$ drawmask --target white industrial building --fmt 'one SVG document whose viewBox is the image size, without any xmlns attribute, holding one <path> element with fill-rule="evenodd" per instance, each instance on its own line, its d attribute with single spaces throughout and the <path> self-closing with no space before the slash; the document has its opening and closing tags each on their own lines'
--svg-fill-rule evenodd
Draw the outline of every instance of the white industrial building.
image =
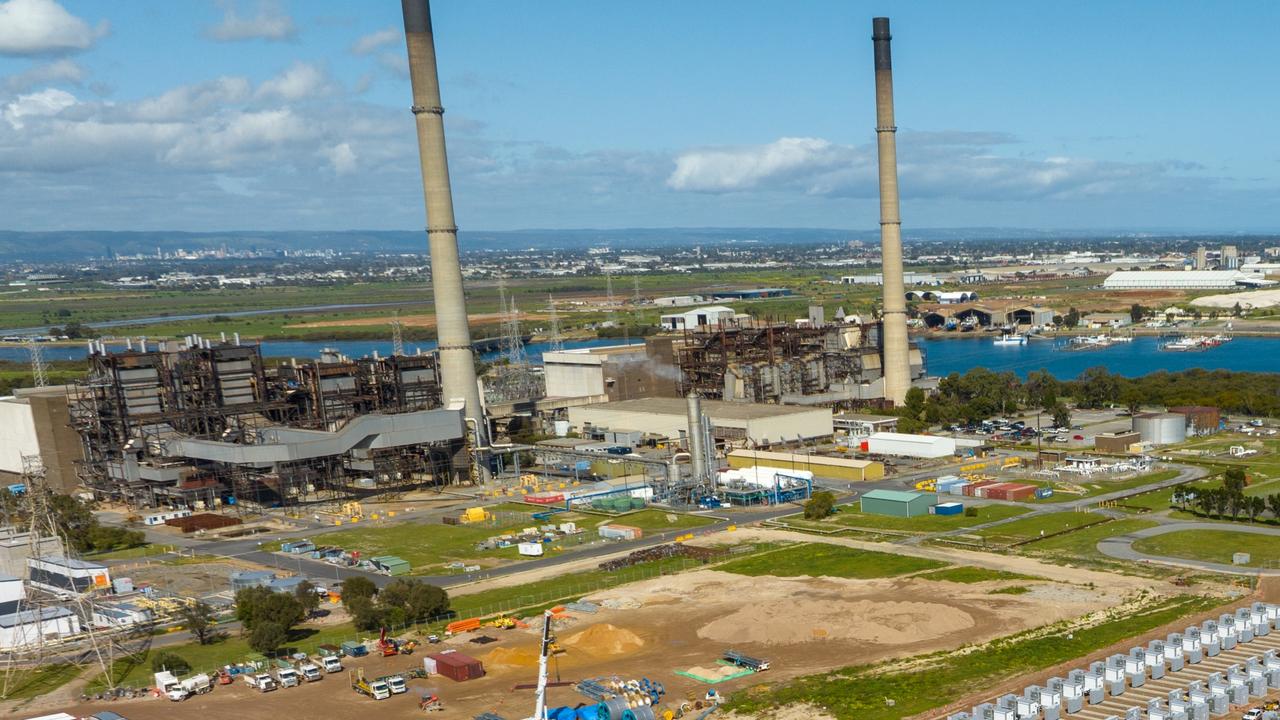
<svg viewBox="0 0 1280 720">
<path fill-rule="evenodd" d="M 61 596 L 80 594 L 96 590 L 106 590 L 111 588 L 110 574 L 107 567 L 101 564 L 63 557 L 27 558 L 30 585 Z"/>
<path fill-rule="evenodd" d="M 927 273 L 909 272 L 903 272 L 903 281 L 904 285 L 918 285 L 937 286 L 942 284 L 941 279 L 935 275 Z M 883 276 L 879 273 L 874 274 L 841 276 L 841 284 L 860 284 L 883 285 Z"/>
<path fill-rule="evenodd" d="M 737 314 L 734 309 L 726 306 L 707 306 L 680 313 L 663 314 L 660 319 L 660 324 L 664 329 L 675 330 L 696 329 L 706 327 L 715 327 L 719 325 L 732 323 Z"/>
<path fill-rule="evenodd" d="M 647 350 L 643 344 L 577 349 L 543 353 L 543 360 L 547 397 L 581 397 L 605 395 L 615 374 L 611 367 L 621 364 L 644 364 Z"/>
<path fill-rule="evenodd" d="M 866 441 L 867 447 L 866 451 L 870 454 L 931 459 L 954 456 L 956 452 L 956 443 L 953 438 L 947 437 L 885 432 L 877 432 L 869 436 Z"/>
<path fill-rule="evenodd" d="M 33 555 L 40 556 L 60 556 L 66 554 L 61 539 L 56 536 L 41 538 L 37 541 L 33 541 L 30 532 L 7 526 L 0 528 L 0 575 L 16 577 L 25 577 L 28 573 L 27 559 Z"/>
<path fill-rule="evenodd" d="M 703 413 L 711 421 L 714 436 L 734 443 L 758 446 L 829 437 L 833 434 L 832 412 L 828 408 L 702 400 Z M 570 424 L 581 432 L 589 426 L 598 429 L 626 429 L 676 440 L 688 431 L 688 405 L 684 398 L 654 397 L 570 407 L 568 411 Z"/>
<path fill-rule="evenodd" d="M 17 389 L 14 396 L 0 397 L 0 485 L 20 482 L 23 469 L 23 456 L 38 456 L 45 470 L 45 482 L 56 492 L 71 493 L 79 483 L 76 473 L 76 462 L 83 457 L 80 438 L 72 428 L 67 404 L 68 390 L 65 386 Z"/>
<path fill-rule="evenodd" d="M 63 607 L 44 607 L 39 609 L 25 610 L 0 616 L 0 649 L 9 650 L 37 645 L 42 642 L 78 634 L 82 631 L 79 619 L 70 609 Z"/>
<path fill-rule="evenodd" d="M 24 592 L 23 581 L 19 578 L 0 574 L 0 615 L 6 615 L 18 611 L 24 599 Z"/>
<path fill-rule="evenodd" d="M 98 627 L 126 627 L 149 622 L 152 618 L 152 612 L 131 603 L 123 602 L 114 604 L 94 603 L 92 611 L 93 624 Z"/>
<path fill-rule="evenodd" d="M 854 413 L 844 413 L 833 417 L 833 424 L 836 430 L 842 431 L 852 438 L 866 438 L 876 433 L 892 432 L 896 430 L 899 420 L 898 416 L 890 416 Z"/>
<path fill-rule="evenodd" d="M 1261 277 L 1234 270 L 1195 270 L 1179 271 L 1154 270 L 1150 271 L 1116 271 L 1106 278 L 1103 284 L 1104 289 L 1112 290 L 1137 289 L 1217 289 L 1222 290 L 1272 284 Z"/>
</svg>

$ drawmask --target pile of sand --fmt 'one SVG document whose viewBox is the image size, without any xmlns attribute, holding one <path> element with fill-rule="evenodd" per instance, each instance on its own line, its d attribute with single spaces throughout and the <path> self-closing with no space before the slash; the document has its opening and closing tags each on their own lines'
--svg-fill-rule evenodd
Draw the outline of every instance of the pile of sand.
<svg viewBox="0 0 1280 720">
<path fill-rule="evenodd" d="M 796 598 L 779 601 L 756 603 L 742 607 L 701 627 L 697 633 L 699 637 L 729 643 L 795 644 L 819 638 L 857 641 L 888 645 L 905 645 L 934 639 L 974 627 L 975 619 L 963 609 L 941 604 L 925 602 L 860 600 L 848 602 L 831 599 Z"/>
<path fill-rule="evenodd" d="M 533 647 L 513 648 L 503 648 L 499 647 L 489 652 L 483 658 L 483 663 L 486 667 L 495 668 L 510 668 L 533 667 L 538 666 L 540 658 L 538 649 Z"/>
<path fill-rule="evenodd" d="M 570 636 L 563 641 L 564 645 L 596 655 L 616 655 L 634 652 L 645 645 L 644 640 L 631 631 L 606 623 L 593 625 L 582 631 Z"/>
<path fill-rule="evenodd" d="M 688 668 L 684 672 L 690 675 L 711 680 L 715 680 L 728 677 L 742 672 L 742 668 L 732 666 L 720 665 L 712 666 L 696 666 Z"/>
<path fill-rule="evenodd" d="M 1199 307 L 1220 308 L 1232 308 L 1238 303 L 1244 309 L 1257 308 L 1269 308 L 1280 304 L 1280 290 L 1274 289 L 1260 290 L 1203 296 L 1192 300 L 1191 305 Z"/>
</svg>

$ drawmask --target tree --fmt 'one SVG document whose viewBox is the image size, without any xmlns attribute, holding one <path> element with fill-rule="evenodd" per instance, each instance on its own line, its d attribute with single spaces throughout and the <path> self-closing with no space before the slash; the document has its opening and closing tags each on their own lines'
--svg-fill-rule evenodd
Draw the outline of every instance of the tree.
<svg viewBox="0 0 1280 720">
<path fill-rule="evenodd" d="M 184 675 L 191 672 L 191 667 L 188 661 L 181 656 L 171 651 L 163 650 L 153 656 L 151 663 L 153 672 L 157 672 L 168 671 L 178 676 Z"/>
<path fill-rule="evenodd" d="M 1231 498 L 1232 494 L 1223 489 L 1214 490 L 1214 500 L 1215 510 L 1218 517 L 1223 517 L 1231 503 Z"/>
<path fill-rule="evenodd" d="M 450 605 L 448 594 L 440 587 L 417 580 L 397 579 L 391 583 L 380 592 L 378 597 L 380 606 L 386 611 L 398 609 L 403 611 L 403 621 L 410 623 L 417 623 L 433 617 L 438 617 L 448 612 Z"/>
<path fill-rule="evenodd" d="M 249 647 L 258 652 L 268 655 L 274 654 L 287 640 L 288 635 L 287 628 L 277 622 L 260 622 L 251 631 L 248 640 Z"/>
<path fill-rule="evenodd" d="M 378 590 L 376 585 L 370 580 L 366 578 L 357 576 L 349 578 L 343 581 L 341 591 L 341 596 L 345 605 L 349 599 L 358 597 L 371 598 L 377 594 Z"/>
<path fill-rule="evenodd" d="M 181 623 L 201 645 L 209 644 L 217 636 L 214 628 L 216 617 L 213 608 L 209 605 L 201 601 L 196 601 L 189 604 L 181 606 L 177 613 L 178 618 Z"/>
<path fill-rule="evenodd" d="M 1188 496 L 1188 491 L 1184 487 L 1179 485 L 1174 487 L 1171 496 L 1171 501 L 1184 510 Z"/>
<path fill-rule="evenodd" d="M 308 581 L 304 581 L 299 584 L 295 590 L 295 597 L 303 608 L 304 612 L 307 616 L 313 615 L 319 607 L 321 599 L 318 593 L 315 585 Z"/>
<path fill-rule="evenodd" d="M 255 587 L 238 591 L 235 596 L 237 617 L 250 633 L 260 625 L 267 624 L 279 625 L 286 632 L 305 619 L 305 610 L 297 598 L 290 594 L 276 592 L 268 588 Z"/>
<path fill-rule="evenodd" d="M 1131 323 L 1138 324 L 1143 320 L 1147 313 L 1147 308 L 1137 303 L 1132 304 L 1129 312 L 1130 312 Z"/>
<path fill-rule="evenodd" d="M 1064 403 L 1058 402 L 1053 409 L 1053 421 L 1056 427 L 1063 428 L 1069 428 L 1071 425 L 1071 412 Z"/>
<path fill-rule="evenodd" d="M 816 520 L 825 518 L 829 516 L 834 512 L 835 502 L 835 496 L 831 492 L 825 491 L 819 491 L 812 494 L 809 500 L 804 504 L 804 517 L 807 519 Z"/>
<path fill-rule="evenodd" d="M 926 397 L 923 389 L 916 387 L 911 387 L 905 395 L 904 404 L 905 409 L 911 417 L 919 419 L 924 409 Z"/>
<path fill-rule="evenodd" d="M 1196 505 L 1202 515 L 1208 516 L 1216 505 L 1215 495 L 1217 491 L 1211 488 L 1199 490 L 1195 499 Z"/>
<path fill-rule="evenodd" d="M 352 597 L 344 597 L 343 603 L 357 630 L 368 631 L 376 630 L 384 625 L 384 618 L 380 608 L 375 603 L 372 598 L 363 596 L 356 596 Z"/>
<path fill-rule="evenodd" d="M 1229 468 L 1224 472 L 1223 479 L 1223 486 L 1229 491 L 1235 493 L 1242 493 L 1247 483 L 1247 479 L 1243 468 L 1233 466 Z"/>
<path fill-rule="evenodd" d="M 1078 326 L 1081 318 L 1080 312 L 1075 307 L 1071 307 L 1063 318 L 1063 325 L 1069 328 L 1074 328 Z"/>
<path fill-rule="evenodd" d="M 1234 304 L 1232 311 L 1232 315 L 1237 318 L 1242 316 L 1243 312 L 1243 308 L 1239 302 Z"/>
<path fill-rule="evenodd" d="M 1267 496 L 1266 501 L 1269 509 L 1276 519 L 1280 520 L 1280 494 L 1272 494 Z"/>
<path fill-rule="evenodd" d="M 1266 509 L 1266 502 L 1262 497 L 1256 496 L 1251 496 L 1246 498 L 1246 511 L 1248 514 L 1251 522 L 1256 522 L 1258 518 Z"/>
<path fill-rule="evenodd" d="M 1233 520 L 1237 520 L 1241 511 L 1245 509 L 1246 501 L 1245 496 L 1240 492 L 1227 490 L 1223 493 L 1226 497 L 1227 504 L 1227 508 Z"/>
</svg>

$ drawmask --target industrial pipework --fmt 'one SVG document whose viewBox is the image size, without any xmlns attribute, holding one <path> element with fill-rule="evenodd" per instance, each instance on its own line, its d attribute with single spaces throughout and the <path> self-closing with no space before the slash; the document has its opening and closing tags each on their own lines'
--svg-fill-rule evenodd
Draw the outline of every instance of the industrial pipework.
<svg viewBox="0 0 1280 720">
<path fill-rule="evenodd" d="M 456 227 L 451 193 L 439 82 L 429 4 L 429 0 L 402 0 L 413 101 L 412 111 L 415 117 L 428 225 L 427 229 L 434 303 L 436 314 L 441 380 L 445 404 L 463 403 L 465 418 L 474 429 L 473 438 L 481 480 L 488 478 L 488 426 L 480 396 L 475 369 L 472 343 L 464 297 Z"/>
<path fill-rule="evenodd" d="M 876 128 L 878 149 L 883 303 L 883 365 L 885 398 L 897 405 L 902 405 L 910 385 L 910 367 L 903 268 L 896 153 L 896 130 L 894 114 L 889 18 L 873 18 L 873 36 L 877 123 Z"/>
</svg>

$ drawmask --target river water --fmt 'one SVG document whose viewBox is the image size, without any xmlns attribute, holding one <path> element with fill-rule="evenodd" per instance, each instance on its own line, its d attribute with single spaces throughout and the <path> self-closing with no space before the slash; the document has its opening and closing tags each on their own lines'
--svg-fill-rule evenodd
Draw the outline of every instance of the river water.
<svg viewBox="0 0 1280 720">
<path fill-rule="evenodd" d="M 1098 350 L 1068 351 L 1061 349 L 1057 341 L 1035 341 L 1019 346 L 995 346 L 988 335 L 981 337 L 961 337 L 920 340 L 930 374 L 941 376 L 982 366 L 995 371 L 1012 371 L 1024 378 L 1028 371 L 1046 369 L 1060 379 L 1074 378 L 1087 368 L 1101 365 L 1114 373 L 1134 377 L 1160 370 L 1176 371 L 1197 368 L 1263 372 L 1280 370 L 1275 354 L 1280 348 L 1280 338 L 1239 337 L 1219 347 L 1199 352 L 1164 352 L 1159 350 L 1160 339 L 1152 336 L 1135 337 L 1133 341 Z M 331 347 L 353 357 L 378 352 L 386 356 L 393 350 L 390 341 L 267 341 L 262 343 L 263 355 L 271 357 L 315 358 L 322 348 Z M 76 360 L 85 358 L 86 345 L 44 345 L 42 349 L 47 360 Z M 622 339 L 592 339 L 564 343 L 566 349 L 597 347 L 622 344 Z M 26 349 L 16 346 L 0 346 L 0 360 L 24 362 L 28 357 Z M 549 346 L 544 343 L 530 343 L 525 350 L 532 361 L 538 363 Z M 412 354 L 417 347 L 427 352 L 435 347 L 434 342 L 406 342 L 406 351 Z M 500 352 L 487 352 L 482 357 L 487 360 L 499 358 Z"/>
</svg>

